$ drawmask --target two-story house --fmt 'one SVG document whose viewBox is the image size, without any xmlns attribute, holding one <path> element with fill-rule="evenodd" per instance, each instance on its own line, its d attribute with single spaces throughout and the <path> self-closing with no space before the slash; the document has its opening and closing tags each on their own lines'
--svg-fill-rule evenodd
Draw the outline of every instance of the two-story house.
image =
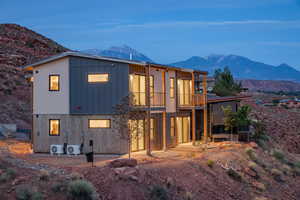
<svg viewBox="0 0 300 200">
<path fill-rule="evenodd" d="M 122 99 L 130 94 L 134 95 L 134 106 L 147 114 L 145 118 L 138 119 L 139 129 L 134 132 L 142 137 L 132 137 L 131 146 L 131 151 L 140 151 L 148 149 L 154 150 L 165 149 L 184 143 L 193 142 L 197 140 L 206 140 L 208 136 L 208 122 L 206 80 L 207 72 L 144 62 L 88 55 L 75 52 L 67 52 L 43 60 L 24 67 L 26 71 L 32 71 L 33 97 L 33 124 L 32 139 L 34 152 L 49 152 L 50 144 L 66 144 L 88 146 L 92 139 L 95 153 L 113 153 L 120 154 L 127 153 L 128 141 L 121 139 L 117 133 L 117 126 L 114 122 L 114 108 Z M 198 91 L 196 84 L 201 81 L 203 89 Z"/>
</svg>

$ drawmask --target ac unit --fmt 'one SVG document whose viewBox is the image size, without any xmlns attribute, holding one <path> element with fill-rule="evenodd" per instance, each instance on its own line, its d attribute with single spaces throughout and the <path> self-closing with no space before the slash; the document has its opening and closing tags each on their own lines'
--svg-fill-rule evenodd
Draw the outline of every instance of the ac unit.
<svg viewBox="0 0 300 200">
<path fill-rule="evenodd" d="M 64 150 L 63 152 L 63 145 L 56 145 L 52 144 L 54 145 L 50 145 L 50 152 L 52 155 L 55 154 L 63 154 Z"/>
<path fill-rule="evenodd" d="M 79 155 L 80 153 L 80 145 L 67 145 L 67 154 L 70 155 Z"/>
</svg>

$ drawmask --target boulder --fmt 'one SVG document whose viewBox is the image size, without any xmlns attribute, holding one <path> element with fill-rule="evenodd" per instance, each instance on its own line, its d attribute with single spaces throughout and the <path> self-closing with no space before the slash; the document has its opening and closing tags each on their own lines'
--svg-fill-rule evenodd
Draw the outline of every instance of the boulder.
<svg viewBox="0 0 300 200">
<path fill-rule="evenodd" d="M 133 167 L 137 166 L 137 160 L 135 159 L 127 159 L 124 158 L 120 159 L 116 159 L 112 161 L 109 163 L 109 167 L 114 168 L 129 167 Z"/>
</svg>

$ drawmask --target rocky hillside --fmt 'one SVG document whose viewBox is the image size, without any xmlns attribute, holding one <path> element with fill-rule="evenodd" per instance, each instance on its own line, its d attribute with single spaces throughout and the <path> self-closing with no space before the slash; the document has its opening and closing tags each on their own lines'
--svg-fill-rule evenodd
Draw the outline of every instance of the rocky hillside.
<svg viewBox="0 0 300 200">
<path fill-rule="evenodd" d="M 247 88 L 251 91 L 266 91 L 277 92 L 282 91 L 289 92 L 300 91 L 300 83 L 298 83 L 290 81 L 282 81 L 264 80 L 252 80 L 246 79 L 248 80 L 241 80 L 243 87 Z"/>
<path fill-rule="evenodd" d="M 43 58 L 69 50 L 58 44 L 52 40 L 24 27 L 14 24 L 0 24 L 0 123 L 15 123 L 24 128 L 29 128 L 31 119 L 30 111 L 31 107 L 30 105 L 31 91 L 29 85 L 24 77 L 25 73 L 19 67 L 36 61 Z"/>
</svg>

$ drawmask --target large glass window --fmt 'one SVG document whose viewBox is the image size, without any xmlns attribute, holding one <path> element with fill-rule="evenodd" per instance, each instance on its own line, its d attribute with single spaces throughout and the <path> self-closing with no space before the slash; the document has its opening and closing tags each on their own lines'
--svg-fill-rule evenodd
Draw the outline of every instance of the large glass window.
<svg viewBox="0 0 300 200">
<path fill-rule="evenodd" d="M 130 76 L 130 91 L 133 95 L 134 99 L 134 105 L 146 105 L 146 79 L 144 75 L 140 75 L 132 74 Z"/>
<path fill-rule="evenodd" d="M 108 82 L 109 78 L 109 75 L 107 73 L 101 74 L 103 73 L 96 73 L 94 74 L 88 74 L 88 82 L 91 83 L 97 83 Z"/>
<path fill-rule="evenodd" d="M 60 120 L 58 119 L 50 119 L 49 122 L 49 135 L 52 136 L 59 136 L 60 134 Z"/>
<path fill-rule="evenodd" d="M 137 151 L 144 150 L 145 148 L 145 120 L 129 120 L 129 127 L 131 135 L 130 139 L 131 141 L 131 151 Z"/>
<path fill-rule="evenodd" d="M 89 128 L 110 128 L 111 126 L 111 121 L 108 119 L 89 119 Z"/>
<path fill-rule="evenodd" d="M 58 75 L 49 75 L 49 91 L 59 91 L 60 89 L 59 80 L 60 82 L 60 76 Z"/>
<path fill-rule="evenodd" d="M 178 89 L 179 101 L 179 105 L 191 105 L 191 98 L 192 88 L 192 84 L 191 80 L 178 80 Z"/>
</svg>

